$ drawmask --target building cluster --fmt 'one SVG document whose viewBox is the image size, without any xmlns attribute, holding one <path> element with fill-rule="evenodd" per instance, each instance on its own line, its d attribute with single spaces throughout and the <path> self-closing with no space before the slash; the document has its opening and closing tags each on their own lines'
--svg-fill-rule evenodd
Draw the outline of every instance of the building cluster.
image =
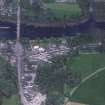
<svg viewBox="0 0 105 105">
<path fill-rule="evenodd" d="M 46 48 L 41 46 L 42 45 L 34 44 L 29 45 L 29 50 L 28 48 L 26 49 L 25 50 L 25 55 L 27 59 L 31 62 L 41 61 L 51 63 L 51 61 L 50 60 L 55 57 L 61 55 L 59 56 L 66 55 L 71 52 L 72 53 L 73 53 L 78 50 L 80 54 L 81 53 L 100 53 L 101 48 L 102 44 L 101 42 L 96 42 L 98 43 L 90 43 L 77 46 L 75 46 L 72 48 L 71 48 L 64 43 L 57 44 L 53 43 L 49 43 L 47 47 Z M 4 57 L 12 66 L 16 65 L 16 58 L 14 54 L 14 47 L 15 41 L 7 40 L 9 41 L 0 41 L 0 56 Z M 30 66 L 32 66 L 32 68 L 36 68 L 36 67 L 34 64 Z"/>
<path fill-rule="evenodd" d="M 65 55 L 69 53 L 70 52 L 70 48 L 65 45 L 61 44 L 59 45 L 53 44 L 49 44 L 47 48 L 44 48 L 38 45 L 32 45 L 32 47 L 30 48 L 32 48 L 31 52 L 26 53 L 29 55 L 30 55 L 29 58 L 31 61 L 35 61 L 38 60 L 48 62 L 50 62 L 50 59 L 57 56 L 58 55 Z"/>
</svg>

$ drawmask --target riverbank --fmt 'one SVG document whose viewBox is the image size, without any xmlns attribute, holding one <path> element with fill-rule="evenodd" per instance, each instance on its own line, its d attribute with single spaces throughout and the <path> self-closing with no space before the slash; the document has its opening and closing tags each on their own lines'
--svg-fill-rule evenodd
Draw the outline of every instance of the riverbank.
<svg viewBox="0 0 105 105">
<path fill-rule="evenodd" d="M 21 19 L 21 24 L 30 25 L 37 27 L 65 27 L 66 24 L 66 26 L 70 25 L 70 26 L 79 24 L 84 22 L 88 20 L 88 18 L 82 20 L 80 19 L 78 19 L 74 21 L 75 20 L 63 21 L 59 21 L 45 22 L 41 22 L 31 21 L 23 19 Z M 5 22 L 13 23 L 16 24 L 16 18 L 8 17 L 8 18 L 4 16 L 5 17 L 0 17 L 0 21 Z"/>
</svg>

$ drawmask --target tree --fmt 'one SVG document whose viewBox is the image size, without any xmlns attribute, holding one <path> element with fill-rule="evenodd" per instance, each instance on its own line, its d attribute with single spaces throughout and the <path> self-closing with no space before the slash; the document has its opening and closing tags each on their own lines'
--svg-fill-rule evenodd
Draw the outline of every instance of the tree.
<svg viewBox="0 0 105 105">
<path fill-rule="evenodd" d="M 77 0 L 78 3 L 80 7 L 82 12 L 82 16 L 86 16 L 85 17 L 89 16 L 89 10 L 90 0 Z"/>
<path fill-rule="evenodd" d="M 50 64 L 41 64 L 38 68 L 37 72 L 37 76 L 35 82 L 39 87 L 40 91 L 41 91 L 47 94 L 48 98 L 47 101 L 47 105 L 51 105 L 53 101 L 53 105 L 58 105 L 58 103 L 61 104 L 58 102 L 62 102 L 61 103 L 63 102 L 59 100 L 65 99 L 63 98 L 65 93 L 64 92 L 65 85 L 72 86 L 70 85 L 75 85 L 79 82 L 80 82 L 76 74 L 75 76 L 72 72 L 71 74 L 71 70 L 67 67 L 68 63 L 67 65 L 67 60 L 68 56 L 58 56 L 56 57 L 51 60 L 53 62 Z M 58 98 L 55 98 L 53 97 L 57 97 Z M 62 99 L 60 98 L 59 97 L 62 97 Z"/>
<path fill-rule="evenodd" d="M 0 58 L 0 105 L 2 105 L 3 99 L 4 97 L 9 98 L 11 95 L 16 93 L 17 91 L 17 86 L 16 79 L 17 81 L 16 73 L 15 69 L 11 67 L 9 63 L 5 61 L 1 56 Z"/>
<path fill-rule="evenodd" d="M 21 0 L 21 3 L 22 7 L 26 8 L 30 8 L 31 7 L 35 9 L 36 9 L 40 8 L 42 1 L 43 0 Z"/>
<path fill-rule="evenodd" d="M 48 3 L 53 3 L 57 0 L 43 0 L 43 2 Z"/>
</svg>

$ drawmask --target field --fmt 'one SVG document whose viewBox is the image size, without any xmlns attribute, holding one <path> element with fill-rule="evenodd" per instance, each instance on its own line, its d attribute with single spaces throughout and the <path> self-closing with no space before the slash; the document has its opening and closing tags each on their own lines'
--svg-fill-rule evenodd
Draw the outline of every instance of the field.
<svg viewBox="0 0 105 105">
<path fill-rule="evenodd" d="M 81 11 L 78 4 L 74 4 L 60 3 L 48 3 L 44 4 L 44 7 L 47 8 L 51 9 L 51 10 L 55 15 L 55 16 L 59 18 L 63 18 L 66 17 L 67 18 L 72 17 L 76 17 L 80 16 L 80 13 Z"/>
<path fill-rule="evenodd" d="M 82 81 L 83 80 L 79 86 L 77 86 L 77 87 L 73 93 L 71 97 L 71 100 L 74 101 L 84 103 L 91 105 L 105 105 L 105 55 L 103 54 L 90 54 L 88 55 L 81 55 L 78 57 L 73 58 L 72 69 L 72 70 L 76 72 L 81 73 L 82 77 Z"/>
<path fill-rule="evenodd" d="M 98 69 L 104 67 L 105 67 L 105 54 L 84 54 L 77 56 L 72 58 L 72 59 L 69 64 L 70 64 L 70 66 L 72 69 L 72 71 L 77 73 L 81 75 L 82 77 L 82 79 L 89 75 L 90 74 L 94 72 Z"/>
<path fill-rule="evenodd" d="M 105 105 L 105 71 L 103 71 L 103 72 L 98 74 L 87 81 L 82 85 L 78 88 L 78 89 L 74 94 L 72 97 L 72 100 L 80 102 L 86 103 L 90 105 Z"/>
<path fill-rule="evenodd" d="M 4 102 L 3 105 L 19 105 L 18 97 L 15 95 L 14 94 L 11 98 L 5 99 L 4 98 Z"/>
</svg>

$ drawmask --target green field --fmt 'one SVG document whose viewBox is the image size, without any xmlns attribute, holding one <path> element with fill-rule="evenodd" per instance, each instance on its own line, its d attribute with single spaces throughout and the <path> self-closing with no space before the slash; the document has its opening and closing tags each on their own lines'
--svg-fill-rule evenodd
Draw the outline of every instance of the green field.
<svg viewBox="0 0 105 105">
<path fill-rule="evenodd" d="M 89 104 L 90 105 L 105 105 L 105 71 L 103 71 L 103 72 L 98 74 L 87 81 L 85 82 L 87 83 L 85 83 L 79 87 L 79 88 L 74 94 L 72 97 L 72 100 L 75 101 Z"/>
<path fill-rule="evenodd" d="M 5 99 L 4 98 L 4 102 L 3 105 L 19 105 L 19 101 L 17 96 L 15 95 L 14 94 L 11 98 Z"/>
<path fill-rule="evenodd" d="M 81 74 L 82 78 L 86 77 L 88 75 L 93 72 L 94 72 L 98 69 L 104 67 L 105 67 L 105 54 L 91 54 L 85 55 L 87 54 L 83 54 L 72 58 L 71 62 L 70 63 L 70 67 L 71 67 L 73 72 L 75 72 L 79 74 Z"/>
<path fill-rule="evenodd" d="M 74 93 L 71 97 L 72 101 L 75 101 L 89 104 L 90 105 L 105 105 L 105 70 L 102 71 L 97 73 L 90 78 L 85 81 L 84 83 L 79 86 L 79 87 Z M 81 55 L 77 57 L 74 57 L 72 61 L 72 70 L 76 72 L 81 73 L 82 77 L 82 79 L 83 79 L 90 74 L 101 68 L 105 67 L 105 54 L 90 54 L 88 55 Z"/>
<path fill-rule="evenodd" d="M 80 13 L 81 11 L 78 4 L 74 4 L 60 3 L 48 3 L 43 5 L 45 6 L 43 7 L 51 9 L 53 13 L 54 13 L 56 17 L 62 18 L 67 17 L 65 18 L 69 17 L 67 18 L 72 17 L 76 17 L 80 16 Z"/>
</svg>

